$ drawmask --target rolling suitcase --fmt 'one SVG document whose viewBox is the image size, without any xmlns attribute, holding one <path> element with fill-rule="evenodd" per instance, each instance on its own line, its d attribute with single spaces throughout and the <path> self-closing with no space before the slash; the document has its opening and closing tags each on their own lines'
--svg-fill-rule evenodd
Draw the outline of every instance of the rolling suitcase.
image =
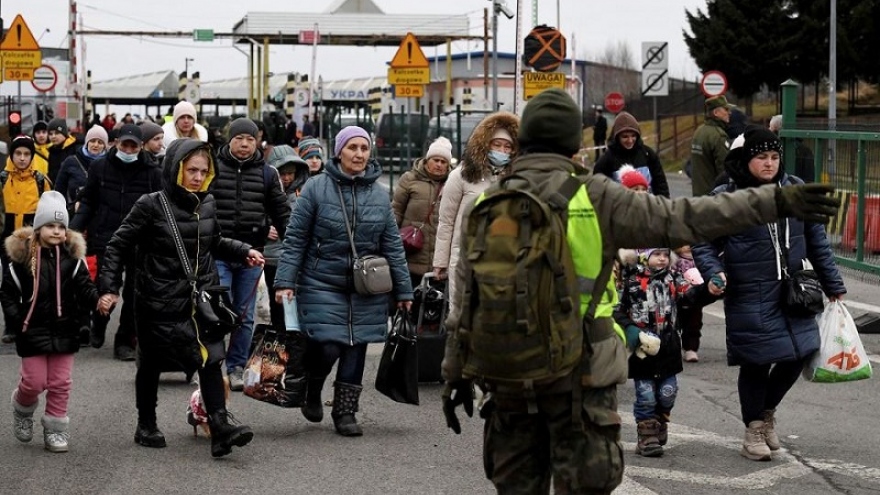
<svg viewBox="0 0 880 495">
<path fill-rule="evenodd" d="M 447 291 L 447 281 L 435 279 L 433 273 L 429 272 L 424 275 L 420 284 L 415 290 L 413 311 L 410 313 L 416 316 L 417 345 L 418 355 L 418 382 L 427 382 L 442 383 L 441 366 L 445 351 L 446 337 L 445 319 L 448 310 Z"/>
</svg>

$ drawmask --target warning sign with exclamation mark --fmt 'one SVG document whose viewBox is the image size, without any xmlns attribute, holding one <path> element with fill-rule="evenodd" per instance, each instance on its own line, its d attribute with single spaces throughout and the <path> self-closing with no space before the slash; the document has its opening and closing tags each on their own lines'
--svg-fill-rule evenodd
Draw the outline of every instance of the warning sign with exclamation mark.
<svg viewBox="0 0 880 495">
<path fill-rule="evenodd" d="M 0 45 L 3 61 L 3 75 L 6 80 L 30 80 L 33 73 L 31 69 L 39 67 L 42 63 L 41 51 L 36 39 L 20 13 L 14 19 Z"/>
<path fill-rule="evenodd" d="M 390 63 L 390 68 L 388 72 L 388 82 L 393 85 L 422 85 L 430 83 L 429 62 L 422 50 L 415 36 L 411 33 L 407 33 L 400 45 L 398 50 Z"/>
</svg>

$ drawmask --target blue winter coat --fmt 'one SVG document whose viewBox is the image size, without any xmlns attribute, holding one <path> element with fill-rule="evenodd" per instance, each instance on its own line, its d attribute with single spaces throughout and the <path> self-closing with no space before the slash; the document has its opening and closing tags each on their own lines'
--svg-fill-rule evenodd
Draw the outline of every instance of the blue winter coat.
<svg viewBox="0 0 880 495">
<path fill-rule="evenodd" d="M 796 318 L 782 312 L 782 281 L 781 252 L 772 241 L 769 224 L 748 229 L 738 234 L 720 238 L 710 243 L 696 244 L 692 249 L 696 265 L 706 280 L 721 271 L 726 272 L 727 282 L 724 298 L 726 324 L 728 365 L 765 364 L 802 359 L 819 349 L 819 333 L 816 318 Z M 779 244 L 788 244 L 787 266 L 790 273 L 802 268 L 802 259 L 808 259 L 817 273 L 824 290 L 829 295 L 844 294 L 846 290 L 836 265 L 823 225 L 803 222 L 793 217 L 778 221 Z M 732 181 L 713 190 L 712 195 L 737 189 L 737 185 Z M 802 183 L 799 179 L 782 173 L 779 185 Z M 769 185 L 761 187 L 778 187 Z"/>
<path fill-rule="evenodd" d="M 326 164 L 325 173 L 312 177 L 303 187 L 291 215 L 275 280 L 275 289 L 295 289 L 301 326 L 311 339 L 321 342 L 335 342 L 351 345 L 384 341 L 387 327 L 388 295 L 363 296 L 355 292 L 351 275 L 352 255 L 337 187 L 341 188 L 346 207 L 345 211 L 354 230 L 354 239 L 358 255 L 374 254 L 386 257 L 390 265 L 394 284 L 393 297 L 398 301 L 413 300 L 412 288 L 401 239 L 391 208 L 388 190 L 375 181 L 381 176 L 381 167 L 374 159 L 368 163 L 363 176 L 351 177 L 341 172 L 338 158 Z"/>
</svg>

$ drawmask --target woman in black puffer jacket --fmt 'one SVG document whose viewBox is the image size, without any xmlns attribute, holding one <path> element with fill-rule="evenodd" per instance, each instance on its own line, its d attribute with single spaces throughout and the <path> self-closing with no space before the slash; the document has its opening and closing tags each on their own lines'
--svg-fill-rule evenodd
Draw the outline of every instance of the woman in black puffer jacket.
<svg viewBox="0 0 880 495">
<path fill-rule="evenodd" d="M 155 423 L 159 374 L 168 365 L 183 369 L 189 374 L 198 369 L 201 389 L 212 434 L 212 455 L 218 457 L 230 453 L 232 446 L 244 446 L 254 435 L 248 426 L 230 426 L 226 409 L 221 364 L 224 357 L 222 335 L 212 338 L 200 329 L 194 317 L 193 289 L 185 274 L 170 227 L 163 212 L 161 195 L 165 195 L 177 224 L 185 250 L 190 257 L 198 287 L 217 285 L 219 280 L 213 257 L 233 261 L 245 260 L 252 265 L 263 263 L 263 255 L 244 243 L 221 237 L 213 197 L 206 191 L 216 172 L 210 147 L 200 141 L 180 138 L 168 148 L 164 161 L 163 190 L 142 196 L 108 243 L 104 263 L 99 274 L 100 308 L 107 312 L 117 301 L 121 287 L 124 258 L 137 249 L 137 266 L 135 288 L 135 307 L 140 363 L 136 377 L 138 420 L 135 441 L 147 447 L 165 447 L 165 438 Z"/>
<path fill-rule="evenodd" d="M 815 317 L 798 317 L 785 312 L 782 301 L 784 273 L 800 270 L 807 259 L 816 271 L 825 294 L 832 299 L 841 299 L 847 291 L 836 266 L 823 225 L 803 222 L 794 218 L 785 218 L 776 223 L 750 228 L 740 233 L 693 246 L 694 260 L 705 280 L 717 277 L 709 286 L 714 295 L 724 291 L 728 364 L 740 367 L 738 387 L 742 416 L 746 431 L 741 453 L 751 460 L 770 460 L 771 451 L 781 448 L 775 430 L 775 410 L 797 379 L 810 355 L 819 349 L 819 331 Z M 758 126 L 749 126 L 734 142 L 724 164 L 730 178 L 727 184 L 717 187 L 711 195 L 752 187 L 774 187 L 804 183 L 799 178 L 787 175 L 780 166 L 781 144 L 773 132 Z M 720 286 L 717 279 L 726 280 L 726 288 Z"/>
</svg>

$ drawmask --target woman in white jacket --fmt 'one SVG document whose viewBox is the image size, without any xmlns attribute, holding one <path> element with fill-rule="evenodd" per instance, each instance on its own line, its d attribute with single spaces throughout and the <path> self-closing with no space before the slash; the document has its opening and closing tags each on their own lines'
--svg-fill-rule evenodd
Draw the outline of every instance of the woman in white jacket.
<svg viewBox="0 0 880 495">
<path fill-rule="evenodd" d="M 459 257 L 460 232 L 462 217 L 466 205 L 475 200 L 478 195 L 499 179 L 518 152 L 517 139 L 519 127 L 519 118 L 510 112 L 497 112 L 489 115 L 478 124 L 468 140 L 461 165 L 452 171 L 447 178 L 439 208 L 439 218 L 433 260 L 433 272 L 438 279 L 446 279 L 449 273 L 454 273 Z M 457 289 L 454 283 L 455 277 L 449 277 L 448 296 L 450 303 L 449 313 L 453 315 L 458 303 Z"/>
<path fill-rule="evenodd" d="M 203 142 L 208 142 L 208 134 L 207 129 L 197 122 L 197 114 L 194 105 L 186 101 L 181 101 L 175 105 L 173 112 L 173 118 L 171 122 L 165 123 L 162 127 L 164 134 L 164 146 L 166 150 L 174 140 L 181 138 L 186 138 L 197 139 Z"/>
</svg>

